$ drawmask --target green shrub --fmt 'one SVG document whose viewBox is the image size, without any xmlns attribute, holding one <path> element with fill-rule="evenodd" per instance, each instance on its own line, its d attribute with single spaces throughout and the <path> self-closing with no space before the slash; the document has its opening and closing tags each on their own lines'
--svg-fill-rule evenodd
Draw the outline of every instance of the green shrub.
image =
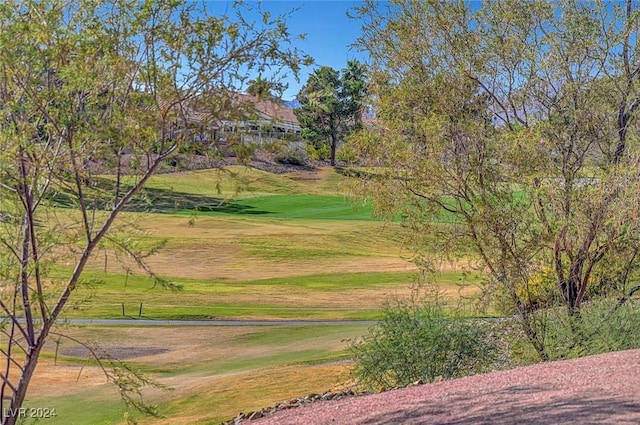
<svg viewBox="0 0 640 425">
<path fill-rule="evenodd" d="M 275 162 L 282 164 L 303 166 L 306 165 L 307 159 L 306 153 L 303 149 L 299 148 L 293 148 L 284 150 L 276 155 L 274 158 Z"/>
<path fill-rule="evenodd" d="M 269 155 L 269 157 L 274 159 L 285 152 L 289 149 L 289 142 L 281 140 L 271 138 L 266 142 L 262 143 L 259 147 L 260 151 L 264 152 Z"/>
<path fill-rule="evenodd" d="M 640 305 L 637 300 L 631 299 L 619 306 L 617 297 L 595 299 L 582 305 L 578 314 L 571 316 L 567 315 L 566 307 L 555 307 L 533 311 L 528 314 L 527 322 L 523 322 L 522 317 L 515 316 L 505 324 L 502 334 L 504 343 L 508 345 L 511 365 L 524 365 L 545 360 L 560 360 L 623 350 L 640 348 Z M 534 348 L 531 338 L 532 334 L 536 336 L 538 347 Z M 524 323 L 529 327 L 529 335 L 525 330 Z"/>
<path fill-rule="evenodd" d="M 353 373 L 357 381 L 366 388 L 375 389 L 403 386 L 416 381 L 431 382 L 437 379 L 449 379 L 484 372 L 495 368 L 498 360 L 499 349 L 496 339 L 492 337 L 490 326 L 481 320 L 448 317 L 439 304 L 432 302 L 421 304 L 396 302 L 385 305 L 382 320 L 361 340 L 351 344 L 351 349 L 355 362 Z"/>
<path fill-rule="evenodd" d="M 326 143 L 320 143 L 316 145 L 311 143 L 307 143 L 306 147 L 306 151 L 310 158 L 314 160 L 321 161 L 329 160 L 331 156 L 331 151 L 330 146 Z"/>
<path fill-rule="evenodd" d="M 546 346 L 551 360 L 572 358 L 609 352 L 640 348 L 640 306 L 637 301 L 632 300 L 616 308 L 617 299 L 611 298 L 596 299 L 582 306 L 579 315 L 569 316 L 560 314 L 550 315 L 546 327 Z"/>
<path fill-rule="evenodd" d="M 358 153 L 352 144 L 346 143 L 337 151 L 336 156 L 339 161 L 342 161 L 347 163 L 352 164 L 358 163 L 359 159 Z"/>
<path fill-rule="evenodd" d="M 180 145 L 178 151 L 180 154 L 187 155 L 204 155 L 211 149 L 200 141 L 191 141 L 193 142 L 185 143 Z"/>
<path fill-rule="evenodd" d="M 227 145 L 231 155 L 235 157 L 239 163 L 246 164 L 255 156 L 256 148 L 256 144 L 243 142 L 239 139 L 229 139 Z"/>
<path fill-rule="evenodd" d="M 188 164 L 189 162 L 185 156 L 186 155 L 174 155 L 174 156 L 167 158 L 164 163 L 165 167 L 162 167 L 163 171 L 182 171 L 188 169 Z M 166 169 L 166 166 L 168 166 L 169 170 Z"/>
</svg>

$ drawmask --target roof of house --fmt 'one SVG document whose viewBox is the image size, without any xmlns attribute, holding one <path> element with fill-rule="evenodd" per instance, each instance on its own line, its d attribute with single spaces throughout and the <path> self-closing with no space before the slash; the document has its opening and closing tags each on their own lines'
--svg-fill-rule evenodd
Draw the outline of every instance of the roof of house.
<svg viewBox="0 0 640 425">
<path fill-rule="evenodd" d="M 258 121 L 262 124 L 269 123 L 276 124 L 290 130 L 300 131 L 299 123 L 292 109 L 288 108 L 281 104 L 275 101 L 267 99 L 262 99 L 255 96 L 241 93 L 229 93 L 227 98 L 229 102 L 225 102 L 230 111 L 234 111 L 228 116 L 223 115 L 224 117 L 214 116 L 202 109 L 197 98 L 191 99 L 181 102 L 176 102 L 172 103 L 166 100 L 161 101 L 159 105 L 161 109 L 175 108 L 175 112 L 180 115 L 186 120 L 193 123 L 216 123 L 224 125 L 229 123 L 247 121 L 245 122 Z M 235 102 L 236 106 L 232 106 Z"/>
<path fill-rule="evenodd" d="M 246 94 L 237 93 L 233 96 L 241 102 L 251 104 L 256 113 L 262 118 L 267 120 L 289 124 L 298 125 L 298 121 L 292 109 L 286 107 L 274 101 L 266 99 L 259 98 L 255 96 Z"/>
</svg>

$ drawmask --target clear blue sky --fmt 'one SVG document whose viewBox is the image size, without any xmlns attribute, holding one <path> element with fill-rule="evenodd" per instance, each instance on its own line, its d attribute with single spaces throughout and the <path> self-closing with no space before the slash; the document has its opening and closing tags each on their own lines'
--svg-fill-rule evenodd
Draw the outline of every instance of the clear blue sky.
<svg viewBox="0 0 640 425">
<path fill-rule="evenodd" d="M 300 82 L 296 82 L 292 77 L 285 80 L 290 86 L 283 96 L 285 100 L 293 99 L 307 79 L 316 67 L 326 65 L 338 70 L 345 68 L 347 60 L 356 59 L 364 61 L 367 57 L 350 46 L 360 34 L 360 22 L 348 18 L 346 12 L 361 2 L 354 0 L 267 0 L 262 2 L 261 9 L 269 12 L 274 16 L 289 12 L 293 9 L 298 9 L 287 21 L 289 29 L 291 34 L 306 34 L 306 39 L 296 42 L 295 46 L 315 59 L 316 65 L 303 69 L 300 75 Z M 208 2 L 208 7 L 212 13 L 218 13 L 231 12 L 233 1 L 219 0 L 212 0 Z M 250 4 L 257 2 L 245 1 Z"/>
</svg>

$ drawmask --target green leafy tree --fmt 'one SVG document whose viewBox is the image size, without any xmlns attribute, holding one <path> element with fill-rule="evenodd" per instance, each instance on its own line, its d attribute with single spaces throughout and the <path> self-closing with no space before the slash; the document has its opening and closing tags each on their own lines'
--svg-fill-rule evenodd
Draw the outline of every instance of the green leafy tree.
<svg viewBox="0 0 640 425">
<path fill-rule="evenodd" d="M 371 55 L 371 99 L 379 122 L 378 131 L 359 134 L 358 145 L 371 164 L 381 166 L 368 182 L 381 212 L 405 215 L 413 242 L 425 264 L 434 264 L 436 257 L 463 257 L 487 274 L 487 293 L 501 294 L 507 302 L 506 311 L 518 314 L 525 334 L 542 359 L 549 359 L 545 316 L 562 304 L 570 317 L 579 317 L 581 305 L 591 296 L 633 291 L 632 284 L 639 276 L 640 218 L 637 206 L 640 201 L 640 148 L 637 121 L 640 81 L 637 33 L 640 17 L 634 3 L 562 1 L 501 1 L 472 5 L 467 2 L 409 1 L 395 0 L 382 7 L 368 0 L 356 12 L 364 22 L 363 35 L 357 44 Z"/>
<path fill-rule="evenodd" d="M 259 31 L 243 19 L 213 16 L 190 1 L 150 1 L 140 2 L 83 0 L 75 2 L 9 0 L 0 5 L 0 309 L 2 317 L 0 359 L 0 424 L 15 424 L 44 345 L 57 332 L 55 325 L 85 281 L 82 277 L 85 266 L 102 245 L 132 256 L 144 270 L 143 252 L 131 244 L 118 219 L 125 206 L 135 200 L 152 174 L 183 144 L 193 139 L 192 124 L 193 110 L 206 117 L 196 124 L 199 128 L 228 111 L 231 91 L 256 68 L 270 65 L 298 70 L 301 56 L 289 47 L 289 36 L 283 18 L 273 19 Z M 140 386 L 148 381 L 119 364 L 107 376 L 117 383 L 128 406 L 155 413 L 138 400 Z M 53 265 L 72 264 L 65 279 L 51 273 Z M 105 168 L 110 177 L 97 177 L 94 172 Z M 169 282 L 156 278 L 158 283 L 170 286 Z"/>
<path fill-rule="evenodd" d="M 347 68 L 339 72 L 330 67 L 324 66 L 316 70 L 310 77 L 296 97 L 302 106 L 294 111 L 302 128 L 302 136 L 310 143 L 318 147 L 328 144 L 330 149 L 330 164 L 334 167 L 336 159 L 336 152 L 338 144 L 346 135 L 361 127 L 361 117 L 366 90 L 366 74 L 363 66 L 359 61 L 348 61 Z"/>
</svg>

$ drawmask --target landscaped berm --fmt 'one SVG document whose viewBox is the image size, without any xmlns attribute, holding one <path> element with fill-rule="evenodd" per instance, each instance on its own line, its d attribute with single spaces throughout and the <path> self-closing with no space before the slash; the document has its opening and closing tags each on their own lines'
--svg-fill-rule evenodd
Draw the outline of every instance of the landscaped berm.
<svg viewBox="0 0 640 425">
<path fill-rule="evenodd" d="M 335 401 L 310 404 L 298 409 L 288 409 L 249 423 L 257 425 L 327 425 L 342 423 L 355 425 L 376 424 L 496 424 L 500 425 L 519 424 L 553 425 L 558 424 L 631 424 L 640 422 L 640 404 L 637 398 L 637 377 L 640 372 L 640 350 L 631 350 L 564 361 L 544 363 L 526 367 L 419 386 L 360 397 L 350 397 Z"/>
</svg>

